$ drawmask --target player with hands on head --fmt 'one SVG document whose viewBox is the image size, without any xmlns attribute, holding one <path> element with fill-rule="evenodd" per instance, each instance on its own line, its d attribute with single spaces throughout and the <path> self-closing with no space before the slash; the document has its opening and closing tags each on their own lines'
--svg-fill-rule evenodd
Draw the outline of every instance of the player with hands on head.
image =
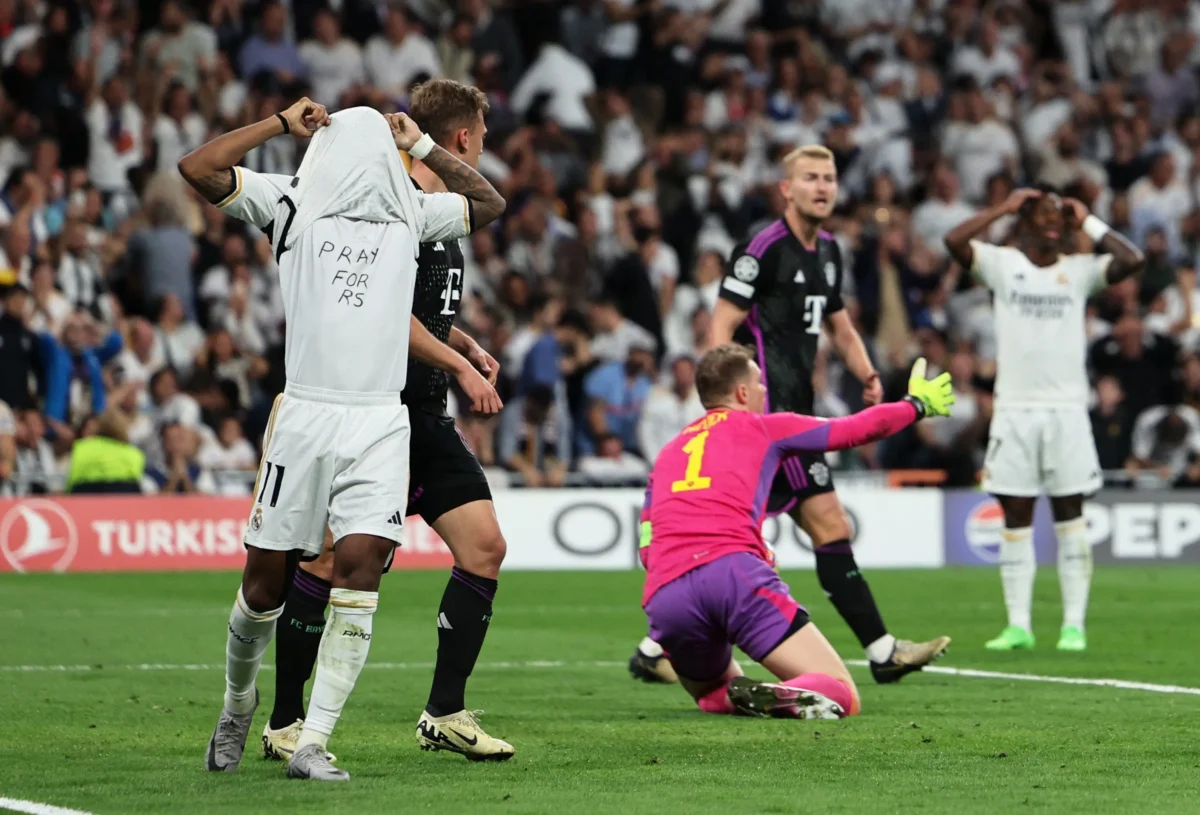
<svg viewBox="0 0 1200 815">
<path fill-rule="evenodd" d="M 1139 272 L 1145 266 L 1141 251 L 1074 199 L 1061 197 L 1050 189 L 1016 189 L 1002 204 L 985 210 L 955 227 L 943 238 L 952 257 L 993 292 L 998 353 L 994 403 L 981 487 L 997 499 L 1005 515 L 999 562 L 1009 624 L 985 647 L 1002 651 L 1034 647 L 1032 601 L 1036 565 L 1032 524 L 1037 496 L 1049 494 L 1058 545 L 1058 569 L 1064 609 L 1057 649 L 1064 651 L 1086 650 L 1085 620 L 1092 573 L 1091 546 L 1083 513 L 1083 499 L 1103 486 L 1100 466 L 1088 415 L 1087 338 L 1085 326 L 1087 300 L 1094 294 Z M 996 246 L 979 239 L 996 220 L 1007 215 L 1018 215 L 1011 246 Z M 1093 247 L 1092 252 L 1079 252 L 1081 230 Z"/>
</svg>

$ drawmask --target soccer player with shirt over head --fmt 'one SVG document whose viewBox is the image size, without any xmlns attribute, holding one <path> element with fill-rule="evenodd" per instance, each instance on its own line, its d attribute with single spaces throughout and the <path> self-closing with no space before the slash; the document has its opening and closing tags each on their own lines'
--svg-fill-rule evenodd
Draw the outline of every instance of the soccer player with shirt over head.
<svg viewBox="0 0 1200 815">
<path fill-rule="evenodd" d="M 820 226 L 832 214 L 838 193 L 838 175 L 832 152 L 820 145 L 809 145 L 793 151 L 783 159 L 784 179 L 779 186 L 788 203 L 782 217 L 734 249 L 712 318 L 712 346 L 736 340 L 754 345 L 767 393 L 767 410 L 812 414 L 814 405 L 813 368 L 822 331 L 828 330 L 831 343 L 863 386 L 864 404 L 878 404 L 883 394 L 880 378 L 840 296 L 844 274 L 839 244 Z M 771 489 L 766 511 L 772 516 L 787 512 L 812 541 L 819 584 L 864 648 L 876 683 L 891 683 L 941 657 L 951 640 L 943 636 L 921 643 L 895 638 L 889 631 L 853 553 L 849 520 L 835 491 L 832 473 L 821 451 L 803 451 L 785 460 Z M 629 664 L 633 676 L 651 681 L 671 681 L 661 648 L 650 636 L 643 641 Z"/>
<path fill-rule="evenodd" d="M 846 449 L 888 437 L 927 415 L 949 415 L 954 399 L 948 372 L 926 381 L 924 358 L 914 365 L 904 401 L 871 407 L 853 416 L 828 420 L 791 413 L 764 413 L 767 390 L 751 349 L 729 343 L 707 352 L 699 364 L 696 384 L 700 400 L 709 413 L 685 429 L 660 452 L 651 475 L 642 516 L 640 553 L 647 571 L 643 599 L 652 637 L 665 648 L 681 683 L 704 712 L 797 718 L 833 719 L 859 712 L 858 692 L 843 662 L 775 572 L 771 550 L 763 543 L 761 528 L 772 484 L 783 461 L 796 453 Z M 733 644 L 781 680 L 781 685 L 747 680 L 732 655 Z"/>
<path fill-rule="evenodd" d="M 495 219 L 504 209 L 504 200 L 479 173 L 439 148 L 401 113 L 392 122 L 370 108 L 352 108 L 328 117 L 324 107 L 304 98 L 284 112 L 221 136 L 180 160 L 179 171 L 208 201 L 269 234 L 279 268 L 288 326 L 285 354 L 286 388 L 273 407 L 245 539 L 247 558 L 241 587 L 228 621 L 225 703 L 205 755 L 208 771 L 237 770 L 258 699 L 254 681 L 301 555 L 317 556 L 328 524 L 336 541 L 329 618 L 320 648 L 308 715 L 287 769 L 290 777 L 342 782 L 350 774 L 331 765 L 325 746 L 368 655 L 381 573 L 399 541 L 407 502 L 409 418 L 399 398 L 405 383 L 418 250 L 422 242 L 458 238 Z M 313 138 L 295 177 L 263 175 L 235 166 L 249 150 L 286 133 Z M 396 148 L 404 149 L 436 171 L 452 192 L 421 195 L 413 188 Z"/>
<path fill-rule="evenodd" d="M 1019 189 L 1000 205 L 988 209 L 952 229 L 943 239 L 950 253 L 963 268 L 971 270 L 993 293 L 998 348 L 995 400 L 981 487 L 997 498 L 1005 515 L 999 561 L 1009 625 L 985 647 L 1001 651 L 1035 646 L 1031 618 L 1036 563 L 1032 525 L 1036 498 L 1044 492 L 1050 496 L 1058 547 L 1058 567 L 1064 610 L 1058 650 L 1086 650 L 1085 619 L 1093 564 L 1083 511 L 1083 499 L 1103 485 L 1088 413 L 1085 313 L 1089 296 L 1138 272 L 1145 264 L 1139 250 L 1074 199 L 1063 199 L 1049 190 Z M 976 239 L 1002 216 L 1016 214 L 1015 246 L 997 246 Z M 1078 229 L 1089 237 L 1098 253 L 1078 253 Z"/>
</svg>

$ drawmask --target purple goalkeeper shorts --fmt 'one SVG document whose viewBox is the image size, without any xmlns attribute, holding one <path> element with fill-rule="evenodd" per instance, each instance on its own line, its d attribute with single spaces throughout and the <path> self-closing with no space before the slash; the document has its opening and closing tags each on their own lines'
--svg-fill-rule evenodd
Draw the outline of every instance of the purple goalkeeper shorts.
<svg viewBox="0 0 1200 815">
<path fill-rule="evenodd" d="M 729 665 L 734 644 L 757 662 L 766 657 L 788 637 L 808 622 L 808 612 L 791 597 L 789 588 L 768 563 L 751 553 L 734 553 L 717 559 L 689 572 L 659 589 L 645 606 L 651 637 L 663 647 L 677 673 L 684 678 L 702 682 L 720 677 Z"/>
</svg>

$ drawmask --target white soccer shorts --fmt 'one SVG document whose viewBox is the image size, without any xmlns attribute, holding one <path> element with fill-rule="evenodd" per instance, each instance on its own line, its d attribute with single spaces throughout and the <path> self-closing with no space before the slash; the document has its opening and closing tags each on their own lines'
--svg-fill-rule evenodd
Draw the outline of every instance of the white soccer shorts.
<svg viewBox="0 0 1200 815">
<path fill-rule="evenodd" d="M 989 441 L 984 464 L 982 489 L 991 494 L 1019 497 L 1087 495 L 1099 490 L 1103 482 L 1088 414 L 1085 407 L 1064 407 L 1058 408 L 997 408 L 991 420 Z"/>
<path fill-rule="evenodd" d="M 400 543 L 408 490 L 410 427 L 408 411 L 396 394 L 346 394 L 288 384 L 273 408 L 264 443 L 264 453 L 255 485 L 254 502 L 243 540 L 247 545 L 270 550 L 300 549 L 314 556 L 321 552 L 327 523 L 336 541 L 350 534 L 374 535 Z"/>
</svg>

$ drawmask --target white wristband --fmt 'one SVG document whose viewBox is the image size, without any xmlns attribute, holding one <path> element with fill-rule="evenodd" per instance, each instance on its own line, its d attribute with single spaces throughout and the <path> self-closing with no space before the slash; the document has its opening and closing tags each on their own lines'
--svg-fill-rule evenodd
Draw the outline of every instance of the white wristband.
<svg viewBox="0 0 1200 815">
<path fill-rule="evenodd" d="M 1082 223 L 1082 229 L 1094 243 L 1098 243 L 1110 230 L 1109 226 L 1096 216 L 1089 214 Z"/>
<path fill-rule="evenodd" d="M 432 137 L 426 132 L 408 151 L 409 155 L 414 159 L 419 160 L 424 160 L 436 145 Z"/>
</svg>

